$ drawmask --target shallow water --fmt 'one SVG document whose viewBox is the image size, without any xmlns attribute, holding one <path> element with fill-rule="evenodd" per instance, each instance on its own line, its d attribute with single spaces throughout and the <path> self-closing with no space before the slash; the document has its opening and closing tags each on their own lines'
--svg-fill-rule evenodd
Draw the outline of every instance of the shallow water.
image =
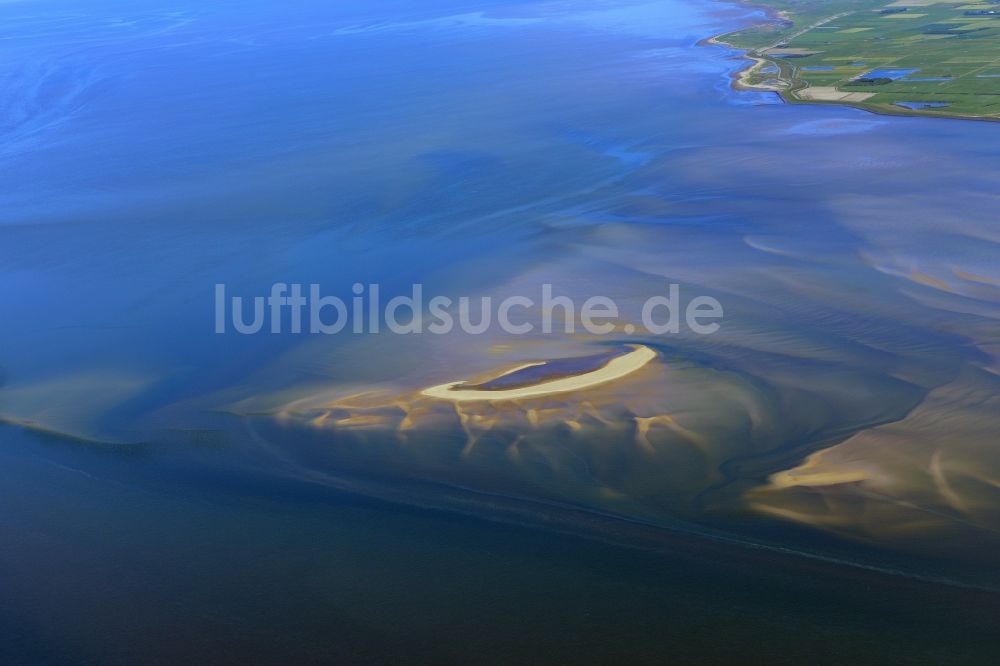
<svg viewBox="0 0 1000 666">
<path fill-rule="evenodd" d="M 898 654 L 874 621 L 926 594 L 942 595 L 946 626 L 937 645 L 924 637 L 940 608 L 895 627 L 913 655 L 987 650 L 987 620 L 971 621 L 981 593 L 915 582 L 928 579 L 995 586 L 1000 462 L 993 448 L 1000 425 L 998 177 L 995 124 L 876 116 L 852 109 L 782 105 L 771 95 L 730 90 L 735 53 L 697 42 L 760 17 L 747 9 L 701 2 L 481 2 L 275 3 L 89 2 L 2 3 L 0 169 L 0 416 L 6 457 L 3 572 L 18 592 L 3 609 L 20 653 L 127 661 L 148 637 L 162 660 L 214 652 L 219 628 L 272 645 L 274 655 L 330 654 L 328 620 L 346 637 L 341 655 L 358 655 L 391 637 L 371 658 L 405 655 L 415 646 L 457 659 L 484 650 L 517 650 L 508 637 L 520 631 L 558 652 L 639 596 L 638 626 L 612 622 L 616 644 L 657 656 L 683 637 L 691 651 L 731 659 L 755 632 L 790 641 L 780 621 L 808 602 L 793 655 L 846 631 L 845 659 L 861 645 Z M 267 294 L 273 282 L 319 283 L 347 300 L 353 283 L 379 283 L 386 300 L 420 281 L 430 294 L 535 296 L 546 281 L 564 295 L 613 295 L 627 320 L 669 284 L 720 300 L 727 313 L 718 334 L 575 336 L 218 335 L 213 332 L 215 284 L 243 297 Z M 655 348 L 660 360 L 631 379 L 549 404 L 543 418 L 524 405 L 462 412 L 418 401 L 420 388 L 491 375 L 522 362 L 598 356 L 631 342 Z M 637 545 L 666 530 L 690 552 L 734 539 L 733 554 L 669 567 L 693 576 L 676 598 L 661 557 L 483 521 L 489 518 Z M 729 600 L 758 619 L 748 625 L 715 602 L 745 556 L 735 542 L 768 546 Z M 442 596 L 429 612 L 401 599 L 434 594 L 402 554 L 417 542 Z M 809 554 L 769 598 L 766 570 L 785 549 Z M 851 562 L 892 590 L 875 603 L 856 573 L 828 561 Z M 526 599 L 552 598 L 525 621 L 498 627 Z M 482 639 L 441 646 L 451 620 Z M 684 628 L 634 642 L 653 617 Z M 459 604 L 468 585 L 497 602 Z M 975 639 L 960 649 L 952 639 L 965 621 Z M 864 597 L 859 621 L 840 586 Z M 137 586 L 156 598 L 156 609 L 131 598 Z M 737 632 L 731 644 L 715 644 L 719 626 Z M 615 517 L 643 526 L 623 535 Z M 445 580 L 472 560 L 468 576 Z M 580 560 L 555 567 L 568 550 Z M 552 616 L 570 617 L 560 635 Z"/>
</svg>

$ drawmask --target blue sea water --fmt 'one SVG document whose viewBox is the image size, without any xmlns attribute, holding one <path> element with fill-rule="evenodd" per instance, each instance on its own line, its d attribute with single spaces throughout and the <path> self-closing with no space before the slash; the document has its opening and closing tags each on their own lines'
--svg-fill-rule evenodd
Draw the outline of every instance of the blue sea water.
<svg viewBox="0 0 1000 666">
<path fill-rule="evenodd" d="M 700 539 L 702 510 L 714 529 L 745 537 L 733 516 L 714 517 L 710 493 L 682 506 L 660 485 L 648 511 L 696 525 L 688 532 L 633 536 L 609 508 L 580 501 L 578 479 L 643 477 L 648 461 L 616 452 L 592 467 L 573 449 L 551 487 L 466 467 L 459 455 L 444 466 L 387 447 L 354 468 L 329 465 L 321 443 L 263 430 L 247 417 L 259 395 L 425 382 L 457 369 L 443 350 L 375 336 L 215 335 L 214 285 L 242 295 L 266 294 L 274 282 L 320 283 L 346 298 L 353 284 L 378 282 L 386 299 L 421 281 L 429 290 L 483 292 L 526 279 L 601 286 L 625 295 L 671 278 L 712 291 L 730 306 L 734 334 L 715 345 L 670 340 L 666 349 L 707 375 L 732 377 L 774 399 L 765 409 L 737 414 L 739 431 L 782 439 L 773 459 L 786 467 L 805 457 L 800 444 L 903 418 L 930 389 L 984 370 L 989 355 L 974 344 L 995 330 L 977 303 L 943 303 L 906 277 L 930 264 L 989 277 L 997 254 L 989 214 L 997 197 L 994 125 L 880 117 L 852 109 L 780 105 L 773 94 L 732 91 L 736 52 L 700 41 L 760 18 L 759 13 L 724 3 L 675 0 L 302 2 L 153 0 L 28 0 L 0 4 L 0 420 L 0 661 L 99 663 L 328 660 L 439 662 L 569 660 L 592 662 L 809 658 L 885 661 L 903 654 L 940 661 L 989 655 L 992 595 L 877 573 L 913 564 L 906 554 L 859 546 L 793 523 L 752 523 L 754 538 L 866 563 L 855 568 Z M 739 478 L 743 459 L 733 454 L 720 468 Z M 748 467 L 740 483 L 759 482 L 767 473 Z M 706 389 L 709 406 L 738 404 Z"/>
</svg>

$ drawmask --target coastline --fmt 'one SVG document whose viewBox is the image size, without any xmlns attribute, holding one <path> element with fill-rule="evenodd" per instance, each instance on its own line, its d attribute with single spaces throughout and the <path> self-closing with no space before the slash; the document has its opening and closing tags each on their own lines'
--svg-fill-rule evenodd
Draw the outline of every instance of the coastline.
<svg viewBox="0 0 1000 666">
<path fill-rule="evenodd" d="M 785 92 L 785 87 L 774 85 L 762 84 L 754 84 L 749 82 L 750 76 L 755 73 L 757 69 L 770 65 L 771 61 L 765 58 L 755 55 L 749 50 L 743 53 L 741 57 L 751 61 L 748 65 L 730 74 L 731 88 L 741 91 L 776 92 L 781 96 L 784 101 L 788 101 L 781 93 Z M 719 39 L 723 36 L 732 33 L 725 33 L 721 35 L 717 35 L 701 41 L 700 45 L 724 46 L 730 48 L 739 48 Z"/>
<path fill-rule="evenodd" d="M 786 12 L 765 4 L 758 0 L 729 0 L 733 4 L 761 11 L 765 14 L 764 21 L 749 24 L 743 28 L 714 35 L 697 42 L 702 46 L 722 46 L 740 51 L 740 57 L 750 62 L 746 65 L 730 74 L 731 86 L 736 91 L 775 92 L 784 103 L 791 104 L 850 107 L 878 115 L 917 118 L 936 118 L 993 122 L 1000 122 L 1000 118 L 962 114 L 936 109 L 914 109 L 896 108 L 889 105 L 868 103 L 862 100 L 803 98 L 796 93 L 809 88 L 808 83 L 787 75 L 792 69 L 788 63 L 779 58 L 770 58 L 764 52 L 769 48 L 748 49 L 727 41 L 729 37 L 746 29 L 766 25 L 771 22 L 786 22 L 790 28 L 794 23 L 792 17 Z M 761 68 L 772 66 L 777 70 L 775 77 L 781 84 L 768 81 L 755 83 L 750 80 Z M 806 30 L 821 24 L 815 24 Z"/>
</svg>

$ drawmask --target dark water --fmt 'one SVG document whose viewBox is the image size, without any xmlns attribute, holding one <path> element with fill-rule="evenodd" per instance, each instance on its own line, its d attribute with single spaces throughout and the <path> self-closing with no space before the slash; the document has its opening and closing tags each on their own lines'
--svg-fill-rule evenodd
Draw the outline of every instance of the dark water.
<svg viewBox="0 0 1000 666">
<path fill-rule="evenodd" d="M 729 90 L 734 53 L 697 42 L 760 17 L 733 5 L 688 1 L 511 2 L 464 0 L 350 2 L 123 2 L 40 0 L 0 4 L 0 420 L 0 609 L 0 662 L 332 661 L 829 662 L 989 663 L 995 651 L 999 457 L 1000 333 L 997 125 L 880 117 L 849 109 L 781 105 L 770 95 Z M 242 335 L 213 333 L 215 283 L 238 295 L 264 295 L 276 281 L 320 284 L 346 298 L 353 282 L 380 283 L 387 298 L 418 282 L 439 293 L 534 295 L 543 281 L 574 295 L 611 294 L 629 310 L 670 281 L 726 305 L 725 325 L 717 336 L 644 339 L 664 359 L 664 372 L 559 407 L 567 423 L 608 420 L 610 434 L 546 437 L 520 445 L 505 422 L 481 440 L 416 424 L 413 440 L 383 433 L 333 434 L 311 421 L 313 402 L 378 390 L 398 405 L 417 389 L 537 358 L 592 359 L 636 338 L 558 338 Z M 375 405 L 350 406 L 341 415 L 389 418 Z M 618 429 L 623 414 L 651 431 Z"/>
<path fill-rule="evenodd" d="M 5 430 L 2 460 L 0 579 L 4 593 L 0 653 L 5 663 L 236 661 L 303 661 L 492 663 L 569 661 L 585 663 L 990 663 L 996 627 L 995 596 L 753 550 L 673 537 L 646 552 L 544 531 L 489 522 L 456 514 L 387 504 L 315 486 L 284 482 L 230 466 L 231 449 L 217 450 L 180 463 L 170 451 L 98 448 Z"/>
</svg>

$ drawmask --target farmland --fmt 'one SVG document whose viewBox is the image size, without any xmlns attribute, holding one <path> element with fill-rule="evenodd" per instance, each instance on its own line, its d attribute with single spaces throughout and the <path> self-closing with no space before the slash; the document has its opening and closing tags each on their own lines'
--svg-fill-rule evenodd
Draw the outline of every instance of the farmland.
<svg viewBox="0 0 1000 666">
<path fill-rule="evenodd" d="M 1000 0 L 975 3 L 935 0 L 766 0 L 763 4 L 774 12 L 772 21 L 716 39 L 746 51 L 754 63 L 740 75 L 739 86 L 779 91 L 788 102 L 846 104 L 884 113 L 1000 120 Z"/>
</svg>

